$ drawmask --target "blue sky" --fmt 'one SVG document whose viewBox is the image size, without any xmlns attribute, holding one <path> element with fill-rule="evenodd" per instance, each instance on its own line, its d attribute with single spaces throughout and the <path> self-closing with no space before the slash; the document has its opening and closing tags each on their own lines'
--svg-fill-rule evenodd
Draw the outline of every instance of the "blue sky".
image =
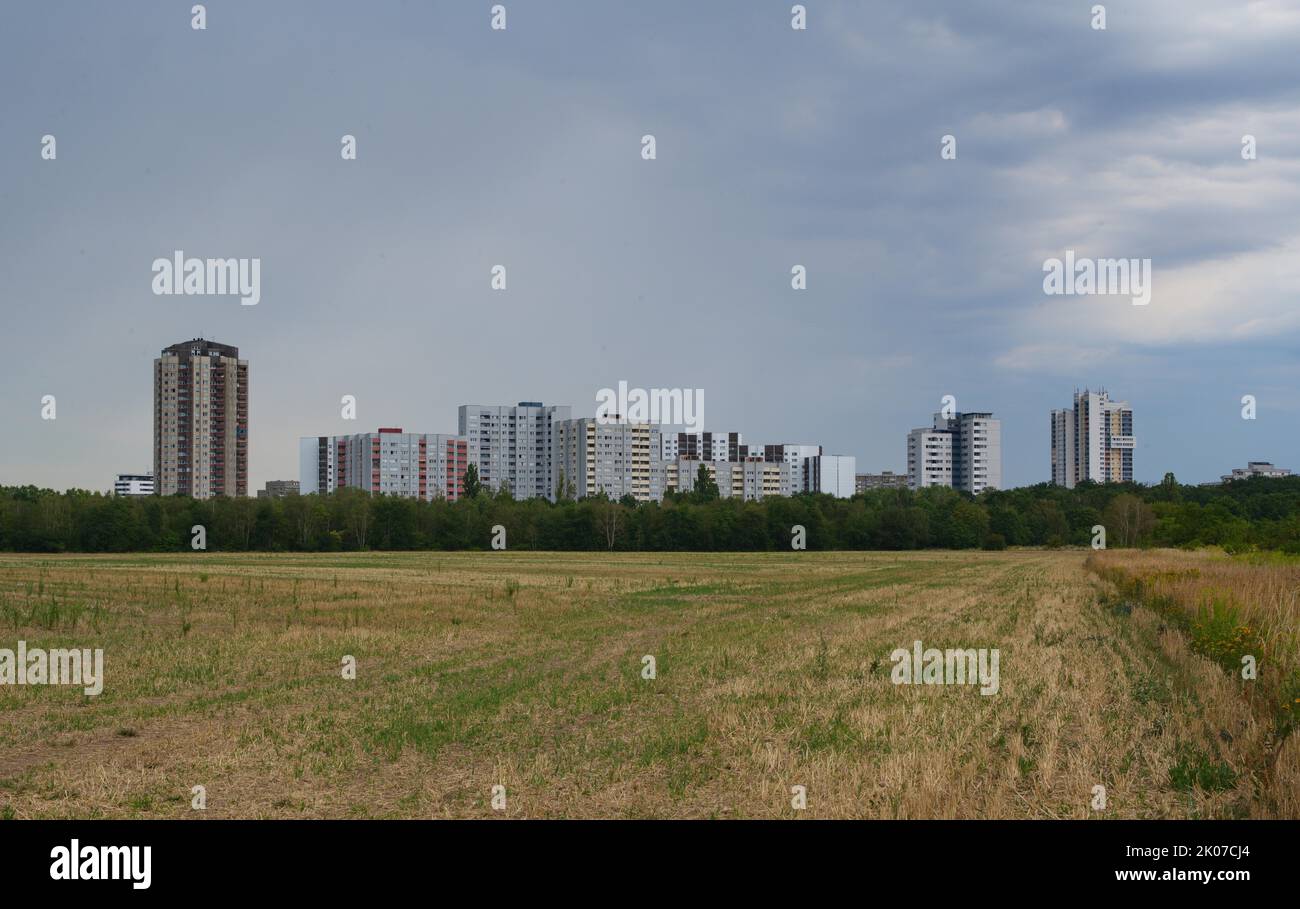
<svg viewBox="0 0 1300 909">
<path fill-rule="evenodd" d="M 1089 2 L 810 2 L 806 32 L 790 29 L 790 3 L 507 2 L 508 29 L 489 29 L 489 2 L 381 3 L 207 3 L 208 29 L 191 30 L 189 3 L 6 3 L 0 14 L 0 379 L 0 482 L 108 489 L 114 473 L 151 468 L 151 361 L 163 346 L 199 335 L 239 346 L 252 368 L 250 486 L 297 475 L 296 437 L 399 425 L 416 432 L 455 432 L 457 404 L 542 400 L 594 414 L 596 390 L 608 386 L 703 388 L 708 429 L 742 431 L 750 442 L 810 441 L 858 458 L 859 470 L 904 469 L 907 429 L 927 424 L 943 395 L 1003 419 L 1004 482 L 1023 485 L 1048 479 L 1048 410 L 1066 405 L 1074 388 L 1103 386 L 1135 408 L 1137 479 L 1211 480 L 1252 458 L 1300 467 L 1300 2 L 1221 3 L 1193 0 L 1107 3 L 1107 30 L 1093 30 Z M 232 296 L 153 296 L 151 262 L 178 249 L 203 257 L 260 257 L 262 302 L 245 308 Z M 1042 262 L 1071 248 L 1081 256 L 1152 259 L 1152 303 L 1135 308 L 1125 296 L 1044 296 Z M 506 264 L 508 291 L 489 289 L 489 269 Z M 808 290 L 790 289 L 791 265 L 808 267 Z M 358 160 L 340 159 L 341 135 L 357 136 Z M 357 422 L 340 419 L 342 395 L 357 396 Z M 1258 420 L 1241 420 L 1243 394 L 1257 396 Z M 658 159 L 642 161 L 640 137 L 655 134 Z M 40 159 L 43 134 L 57 136 L 57 160 Z M 943 135 L 957 136 L 957 160 L 939 158 Z M 40 419 L 44 394 L 57 396 L 57 420 Z M 1256 136 L 1258 159 L 1241 159 L 1242 135 Z"/>
</svg>

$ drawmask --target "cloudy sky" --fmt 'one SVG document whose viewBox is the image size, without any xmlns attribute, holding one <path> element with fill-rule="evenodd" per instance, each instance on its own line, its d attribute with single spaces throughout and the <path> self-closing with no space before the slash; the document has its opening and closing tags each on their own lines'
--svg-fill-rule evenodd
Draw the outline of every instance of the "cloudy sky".
<svg viewBox="0 0 1300 909">
<path fill-rule="evenodd" d="M 807 2 L 807 30 L 790 29 L 790 2 L 509 2 L 505 32 L 489 28 L 489 2 L 207 3 L 207 30 L 191 29 L 190 2 L 112 4 L 24 0 L 0 10 L 0 483 L 109 489 L 114 473 L 151 469 L 151 363 L 161 347 L 199 335 L 237 346 L 252 365 L 250 487 L 297 475 L 296 437 L 397 425 L 416 432 L 455 432 L 457 404 L 542 400 L 593 415 L 597 389 L 617 385 L 704 389 L 706 428 L 742 431 L 749 442 L 812 441 L 858 458 L 859 471 L 904 470 L 907 429 L 927 424 L 943 395 L 1002 417 L 1006 485 L 1049 478 L 1048 413 L 1080 386 L 1103 386 L 1135 408 L 1137 479 L 1207 481 L 1254 458 L 1300 468 L 1300 1 L 1129 0 L 1107 4 L 1106 30 L 1092 29 L 1091 1 Z M 154 296 L 150 263 L 179 249 L 198 257 L 260 257 L 262 302 L 244 307 L 232 296 Z M 1154 295 L 1144 308 L 1124 296 L 1045 296 L 1042 262 L 1070 249 L 1080 256 L 1152 259 Z M 357 422 L 340 419 L 342 395 L 358 398 Z M 489 270 L 506 265 L 508 290 L 491 291 Z M 790 289 L 792 265 L 807 266 L 808 290 Z M 357 136 L 357 161 L 340 158 L 342 135 Z M 1240 418 L 1244 394 L 1257 396 L 1258 420 Z M 657 160 L 641 159 L 642 135 L 656 136 Z M 45 394 L 57 396 L 57 420 L 40 419 Z M 940 158 L 942 136 L 956 136 L 957 160 Z M 56 136 L 57 159 L 41 160 L 44 134 Z M 1256 136 L 1258 159 L 1242 160 L 1245 134 Z"/>
</svg>

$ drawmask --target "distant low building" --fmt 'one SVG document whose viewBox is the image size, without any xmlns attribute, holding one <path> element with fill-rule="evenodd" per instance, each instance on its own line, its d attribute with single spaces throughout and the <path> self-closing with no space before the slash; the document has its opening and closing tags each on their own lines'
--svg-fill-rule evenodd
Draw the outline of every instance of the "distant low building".
<svg viewBox="0 0 1300 909">
<path fill-rule="evenodd" d="M 117 496 L 151 496 L 154 492 L 154 478 L 152 474 L 116 474 L 113 493 Z"/>
<path fill-rule="evenodd" d="M 872 489 L 886 489 L 891 488 L 904 489 L 908 488 L 908 476 L 904 474 L 896 474 L 891 471 L 884 471 L 878 474 L 855 474 L 855 493 L 863 493 Z"/>
<path fill-rule="evenodd" d="M 300 491 L 300 481 L 288 480 L 272 480 L 266 482 L 265 487 L 256 493 L 258 498 L 281 498 L 293 495 L 298 495 Z"/>
<path fill-rule="evenodd" d="M 1234 468 L 1230 474 L 1222 477 L 1224 483 L 1237 480 L 1242 480 L 1257 476 L 1273 478 L 1278 478 L 1288 476 L 1293 472 L 1289 469 L 1276 467 L 1271 462 L 1257 461 L 1249 461 L 1246 468 Z"/>
</svg>

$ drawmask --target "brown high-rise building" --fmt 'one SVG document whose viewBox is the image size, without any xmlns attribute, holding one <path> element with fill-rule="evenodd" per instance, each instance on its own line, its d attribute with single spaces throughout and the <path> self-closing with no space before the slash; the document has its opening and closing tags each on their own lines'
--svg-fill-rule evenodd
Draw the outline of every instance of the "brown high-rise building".
<svg viewBox="0 0 1300 909">
<path fill-rule="evenodd" d="M 199 500 L 219 496 L 247 496 L 248 413 L 248 362 L 239 359 L 237 348 L 199 338 L 164 348 L 154 364 L 154 489 L 160 495 L 186 494 Z"/>
</svg>

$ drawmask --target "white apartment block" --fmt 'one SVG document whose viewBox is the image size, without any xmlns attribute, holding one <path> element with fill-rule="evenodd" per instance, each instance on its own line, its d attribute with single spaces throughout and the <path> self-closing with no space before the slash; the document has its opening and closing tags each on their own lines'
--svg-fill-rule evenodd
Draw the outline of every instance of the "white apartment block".
<svg viewBox="0 0 1300 909">
<path fill-rule="evenodd" d="M 1051 453 L 1052 483 L 1072 488 L 1079 482 L 1116 483 L 1133 481 L 1133 411 L 1126 402 L 1110 401 L 1107 391 L 1091 392 L 1086 389 L 1075 392 L 1073 408 L 1051 411 Z"/>
<path fill-rule="evenodd" d="M 804 466 L 807 459 L 822 455 L 822 446 L 806 443 L 777 443 L 763 446 L 763 457 L 765 461 L 784 463 L 790 465 L 794 494 L 805 491 L 804 477 L 805 473 Z"/>
<path fill-rule="evenodd" d="M 117 496 L 151 496 L 154 492 L 154 478 L 152 474 L 116 474 L 113 493 Z"/>
<path fill-rule="evenodd" d="M 711 461 L 741 461 L 749 456 L 749 447 L 744 444 L 742 434 L 738 432 L 681 432 L 673 433 L 663 432 L 662 436 L 660 457 L 666 461 L 676 461 L 681 458 Z"/>
<path fill-rule="evenodd" d="M 647 424 L 634 424 L 625 422 L 603 423 L 592 417 L 558 421 L 553 424 L 550 464 L 555 476 L 548 498 L 555 500 L 560 493 L 577 498 L 593 497 L 602 493 L 614 501 L 630 494 L 638 502 L 658 501 L 662 499 L 666 477 L 661 466 L 657 467 L 661 442 L 658 430 Z"/>
<path fill-rule="evenodd" d="M 688 458 L 694 460 L 743 460 L 749 456 L 749 446 L 745 444 L 745 437 L 738 433 L 695 432 L 664 432 L 660 434 L 659 457 L 665 460 L 676 460 L 680 458 Z"/>
<path fill-rule="evenodd" d="M 476 466 L 481 484 L 494 493 L 505 483 L 514 498 L 554 497 L 557 473 L 553 468 L 554 424 L 571 419 L 571 407 L 566 405 L 545 406 L 542 402 L 521 402 L 514 406 L 461 405 L 458 414 L 458 435 L 468 440 L 469 463 Z"/>
<path fill-rule="evenodd" d="M 953 433 L 953 487 L 976 495 L 989 488 L 1002 489 L 1001 423 L 988 412 L 959 413 L 949 420 L 935 414 L 935 428 L 946 428 Z"/>
<path fill-rule="evenodd" d="M 930 428 L 917 428 L 909 432 L 907 445 L 908 485 L 913 490 L 935 486 L 953 486 L 953 434 L 949 431 Z"/>
<path fill-rule="evenodd" d="M 803 489 L 809 492 L 829 494 L 839 498 L 850 498 L 855 494 L 856 458 L 852 456 L 819 454 L 803 459 Z"/>
<path fill-rule="evenodd" d="M 1002 488 L 1001 422 L 988 412 L 957 412 L 951 418 L 935 413 L 932 427 L 913 429 L 908 435 L 908 487 L 914 489 L 936 486 L 946 486 L 978 495 L 985 490 Z"/>
<path fill-rule="evenodd" d="M 463 477 L 468 464 L 468 444 L 463 437 L 440 434 L 404 433 L 401 428 L 381 428 L 377 432 L 342 436 L 305 437 L 300 439 L 299 453 L 300 471 L 299 487 L 301 494 L 328 494 L 345 487 L 359 489 L 369 493 L 432 500 L 436 498 L 459 499 L 463 492 Z"/>
<path fill-rule="evenodd" d="M 677 462 L 679 455 L 679 441 L 676 433 L 661 432 L 661 439 L 660 460 L 666 462 Z"/>
</svg>

